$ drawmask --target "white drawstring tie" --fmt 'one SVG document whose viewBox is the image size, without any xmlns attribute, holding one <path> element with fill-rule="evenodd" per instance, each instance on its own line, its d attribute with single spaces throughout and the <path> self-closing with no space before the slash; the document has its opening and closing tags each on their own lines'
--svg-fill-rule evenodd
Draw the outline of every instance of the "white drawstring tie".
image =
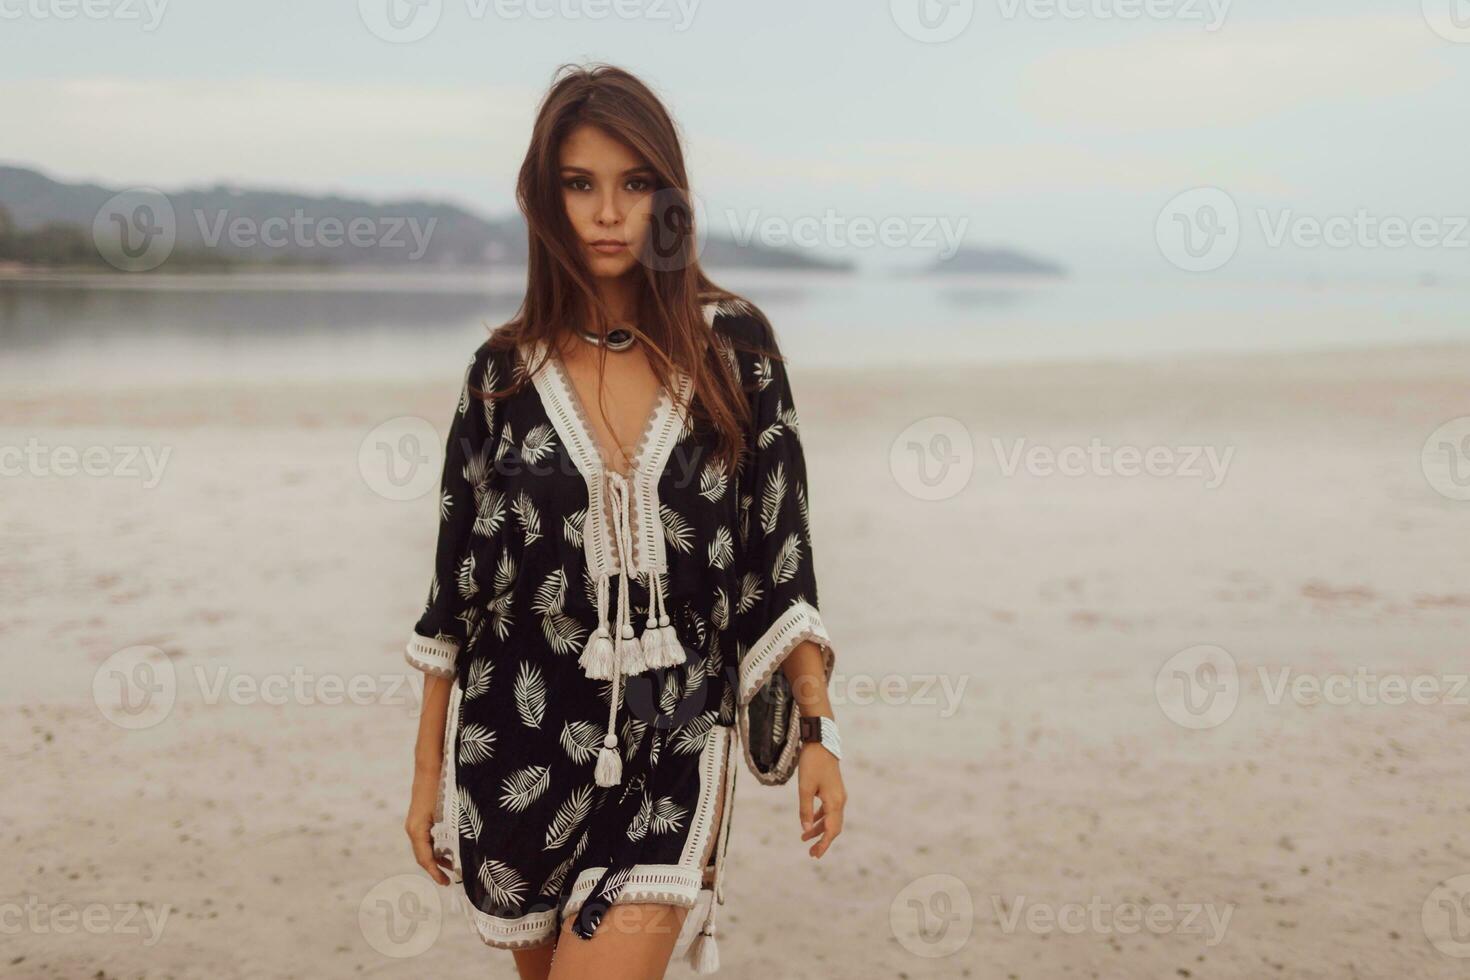
<svg viewBox="0 0 1470 980">
<path fill-rule="evenodd" d="M 642 637 L 636 636 L 631 617 L 630 579 L 637 573 L 632 570 L 631 490 L 626 477 L 614 470 L 603 470 L 611 498 L 614 534 L 619 555 L 617 573 L 619 580 L 615 629 L 610 629 L 608 621 L 610 573 L 604 570 L 597 579 L 598 626 L 585 645 L 578 662 L 588 678 L 613 680 L 608 724 L 595 770 L 596 784 L 606 787 L 621 782 L 621 761 L 615 729 L 623 674 L 638 674 L 651 667 L 669 667 L 684 663 L 687 658 L 667 611 L 666 583 L 663 572 L 648 571 L 649 613 Z"/>
</svg>

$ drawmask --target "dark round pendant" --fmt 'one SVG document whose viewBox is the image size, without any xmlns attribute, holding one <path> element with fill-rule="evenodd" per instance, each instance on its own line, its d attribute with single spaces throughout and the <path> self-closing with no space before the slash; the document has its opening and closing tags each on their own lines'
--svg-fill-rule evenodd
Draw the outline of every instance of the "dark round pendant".
<svg viewBox="0 0 1470 980">
<path fill-rule="evenodd" d="M 634 339 L 632 331 L 626 328 L 619 327 L 608 332 L 606 339 L 606 346 L 610 349 L 616 351 L 623 351 L 632 346 Z"/>
</svg>

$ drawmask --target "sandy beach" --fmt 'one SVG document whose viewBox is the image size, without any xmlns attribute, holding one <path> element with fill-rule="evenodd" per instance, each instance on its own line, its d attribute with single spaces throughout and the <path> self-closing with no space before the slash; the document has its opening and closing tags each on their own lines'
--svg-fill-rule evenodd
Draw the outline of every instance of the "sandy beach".
<svg viewBox="0 0 1470 980">
<path fill-rule="evenodd" d="M 838 650 L 832 697 L 843 730 L 846 831 L 819 862 L 800 839 L 795 782 L 773 789 L 739 773 L 719 940 L 722 978 L 1459 978 L 1470 968 L 1470 823 L 1470 686 L 1464 685 L 1470 601 L 1470 504 L 1438 491 L 1421 462 L 1426 439 L 1446 421 L 1470 414 L 1470 346 L 907 370 L 882 374 L 791 366 L 808 458 L 821 608 Z M 428 585 L 436 506 L 432 492 L 403 501 L 363 444 L 381 423 L 414 415 L 443 431 L 459 378 L 423 382 L 130 387 L 125 378 L 90 376 L 0 392 L 0 446 L 34 450 L 7 455 L 0 526 L 0 627 L 8 788 L 0 803 L 0 975 L 68 978 L 515 977 L 511 955 L 479 943 L 452 898 L 416 869 L 404 835 L 420 677 L 401 656 Z M 417 923 L 410 937 L 383 923 L 393 916 Z M 97 465 L 70 474 L 69 450 Z M 165 668 L 133 651 L 159 649 Z"/>
</svg>

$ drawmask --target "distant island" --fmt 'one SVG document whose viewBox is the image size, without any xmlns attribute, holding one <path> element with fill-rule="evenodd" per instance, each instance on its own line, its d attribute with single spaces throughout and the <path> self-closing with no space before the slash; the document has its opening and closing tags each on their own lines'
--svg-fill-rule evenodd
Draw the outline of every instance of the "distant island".
<svg viewBox="0 0 1470 980">
<path fill-rule="evenodd" d="M 1067 269 L 1053 262 L 1005 249 L 990 249 L 962 246 L 949 259 L 937 259 L 929 265 L 916 270 L 921 275 L 1011 276 L 1060 278 L 1068 275 Z"/>
</svg>

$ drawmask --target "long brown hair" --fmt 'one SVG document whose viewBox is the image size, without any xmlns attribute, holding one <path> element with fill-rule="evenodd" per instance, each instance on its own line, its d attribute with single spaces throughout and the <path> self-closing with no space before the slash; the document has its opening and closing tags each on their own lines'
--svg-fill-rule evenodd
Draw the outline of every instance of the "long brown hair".
<svg viewBox="0 0 1470 980">
<path fill-rule="evenodd" d="M 652 370 L 670 392 L 675 367 L 692 376 L 691 416 L 715 434 L 714 457 L 732 471 L 739 463 L 750 413 L 746 396 L 716 347 L 715 333 L 703 316 L 702 305 L 714 301 L 738 302 L 743 298 L 714 284 L 699 267 L 692 205 L 683 154 L 672 119 L 651 89 L 629 71 L 603 63 L 586 67 L 564 64 L 540 105 L 517 185 L 517 200 L 526 222 L 529 240 L 528 281 L 525 296 L 515 316 L 491 333 L 491 347 L 503 350 L 546 340 L 548 354 L 576 323 L 598 333 L 614 320 L 578 247 L 562 196 L 558 151 L 564 138 L 580 124 L 593 124 L 628 145 L 655 173 L 654 225 L 644 238 L 644 253 L 630 275 L 641 269 L 634 334 L 645 344 Z M 527 364 L 511 384 L 488 397 L 505 397 L 525 386 L 542 364 Z M 755 349 L 736 340 L 734 346 Z"/>
</svg>

